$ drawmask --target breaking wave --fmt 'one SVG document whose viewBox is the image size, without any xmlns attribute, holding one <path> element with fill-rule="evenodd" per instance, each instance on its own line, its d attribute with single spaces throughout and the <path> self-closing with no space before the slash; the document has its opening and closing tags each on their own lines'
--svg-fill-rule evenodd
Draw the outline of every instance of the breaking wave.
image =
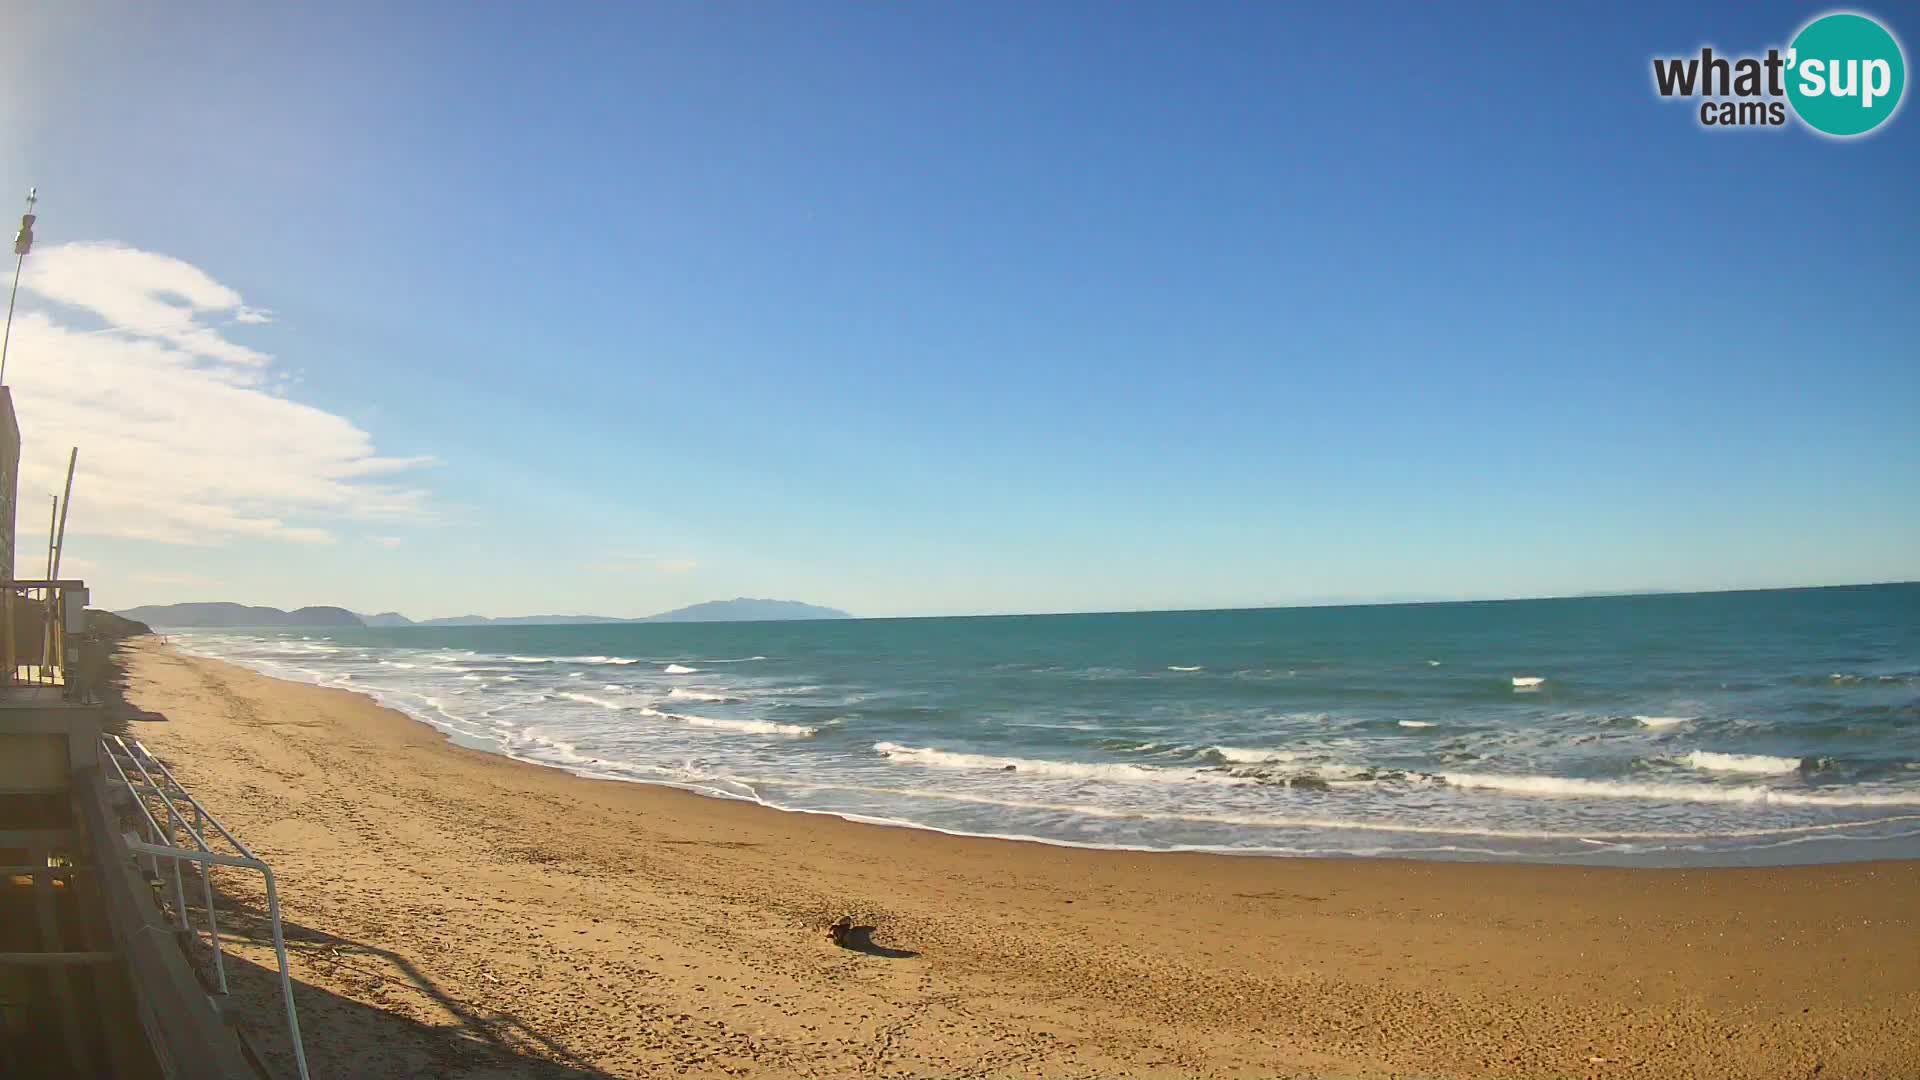
<svg viewBox="0 0 1920 1080">
<path fill-rule="evenodd" d="M 676 686 L 669 690 L 668 697 L 673 699 L 712 702 L 732 702 L 740 699 L 728 694 L 686 687 Z"/>
<path fill-rule="evenodd" d="M 1738 803 L 1789 806 L 1829 807 L 1920 806 L 1920 793 L 1866 792 L 1824 793 L 1791 791 L 1754 785 L 1738 786 L 1714 786 L 1698 784 L 1648 783 L 1541 776 L 1442 773 L 1439 778 L 1453 787 L 1549 797 L 1657 800 L 1681 803 Z"/>
<path fill-rule="evenodd" d="M 636 710 L 642 715 L 669 720 L 691 726 L 744 733 L 801 737 L 809 737 L 817 734 L 818 729 L 812 726 L 780 723 L 757 720 L 706 717 L 675 713 L 647 707 Z"/>
<path fill-rule="evenodd" d="M 998 771 L 1042 776 L 1135 783 L 1244 783 L 1249 781 L 1218 770 L 1190 768 L 1163 768 L 1122 763 L 1071 762 L 978 754 L 908 746 L 889 742 L 874 743 L 873 749 L 891 761 L 932 768 Z"/>
<path fill-rule="evenodd" d="M 1795 757 L 1780 757 L 1757 754 L 1724 753 L 1696 750 L 1679 759 L 1681 763 L 1693 768 L 1710 771 L 1781 775 L 1799 771 L 1803 765 L 1802 759 Z"/>
</svg>

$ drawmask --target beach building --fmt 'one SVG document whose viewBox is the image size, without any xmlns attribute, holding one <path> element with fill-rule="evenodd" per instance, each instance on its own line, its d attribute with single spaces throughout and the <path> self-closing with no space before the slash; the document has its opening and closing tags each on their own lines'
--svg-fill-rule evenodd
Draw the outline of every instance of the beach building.
<svg viewBox="0 0 1920 1080">
<path fill-rule="evenodd" d="M 215 899 L 223 875 L 258 871 L 271 874 L 137 742 L 108 730 L 110 690 L 101 680 L 104 643 L 88 632 L 86 585 L 77 579 L 16 579 L 16 511 L 21 440 L 11 392 L 0 386 L 0 548 L 7 579 L 0 587 L 0 893 L 0 1075 L 13 1080 L 47 1077 L 180 1078 L 218 1080 L 269 1075 L 243 1033 L 225 1019 L 226 973 Z M 276 900 L 271 927 L 276 946 L 281 946 Z M 289 1027 L 297 1028 L 289 992 L 286 1008 Z"/>
</svg>

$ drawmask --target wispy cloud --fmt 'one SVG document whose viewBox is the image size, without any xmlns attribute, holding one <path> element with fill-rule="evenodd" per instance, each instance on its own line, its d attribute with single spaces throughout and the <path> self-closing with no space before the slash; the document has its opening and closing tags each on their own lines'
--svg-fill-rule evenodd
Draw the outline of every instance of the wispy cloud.
<svg viewBox="0 0 1920 1080">
<path fill-rule="evenodd" d="M 404 544 L 403 538 L 395 536 L 371 536 L 367 538 L 368 542 L 377 546 L 388 549 L 397 549 Z"/>
<path fill-rule="evenodd" d="M 281 396 L 287 380 L 269 353 L 227 339 L 210 323 L 221 317 L 256 326 L 269 321 L 269 313 L 245 306 L 239 293 L 188 263 L 166 256 L 108 244 L 67 244 L 38 250 L 29 258 L 22 289 L 59 304 L 53 310 L 25 310 L 16 318 L 7 371 L 23 431 L 20 495 L 56 489 L 63 477 L 67 446 L 81 447 L 72 532 L 204 546 L 249 538 L 308 544 L 332 543 L 340 521 L 418 518 L 426 513 L 427 492 L 394 477 L 429 462 L 378 454 L 370 434 L 343 417 Z"/>
</svg>

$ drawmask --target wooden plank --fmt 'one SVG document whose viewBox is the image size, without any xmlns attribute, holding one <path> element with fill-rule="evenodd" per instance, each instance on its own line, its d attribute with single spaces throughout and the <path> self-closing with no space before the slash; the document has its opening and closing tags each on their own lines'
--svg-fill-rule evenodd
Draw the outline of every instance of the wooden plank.
<svg viewBox="0 0 1920 1080">
<path fill-rule="evenodd" d="M 50 829 L 0 829 L 0 848 L 49 849 L 63 851 L 71 848 L 76 840 L 73 829 Z"/>
<path fill-rule="evenodd" d="M 124 971 L 117 965 L 88 971 L 93 994 L 92 1008 L 101 1020 L 107 1063 L 113 1077 L 150 1076 L 155 1068 L 146 1049 L 145 1033 L 138 1022 Z M 103 899 L 95 889 L 92 877 L 85 877 L 69 881 L 80 909 L 81 948 L 91 951 L 107 951 L 113 947 Z M 69 853 L 76 861 L 91 862 L 96 847 L 83 832 L 80 850 Z M 73 821 L 86 821 L 78 792 L 71 792 L 70 803 Z"/>
<path fill-rule="evenodd" d="M 73 960 L 54 960 L 50 973 L 55 997 L 60 1010 L 62 1030 L 70 1061 L 77 1076 L 92 1075 L 92 1064 L 88 1044 L 92 1041 L 82 1026 L 67 967 Z M 51 879 L 44 876 L 34 878 L 34 899 L 42 944 L 49 950 L 58 950 L 63 945 Z M 47 863 L 47 851 L 41 849 L 31 852 L 31 862 L 42 864 Z M 76 955 L 63 952 L 45 952 L 41 956 L 70 957 Z"/>
<path fill-rule="evenodd" d="M 62 952 L 0 952 L 0 966 L 31 967 L 56 967 L 103 964 L 113 963 L 117 957 L 115 953 L 103 951 L 66 951 Z"/>
</svg>

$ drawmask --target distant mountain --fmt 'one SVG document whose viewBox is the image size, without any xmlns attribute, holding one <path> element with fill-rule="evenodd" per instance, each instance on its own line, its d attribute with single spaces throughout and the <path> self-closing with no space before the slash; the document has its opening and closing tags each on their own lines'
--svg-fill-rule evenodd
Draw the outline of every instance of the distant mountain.
<svg viewBox="0 0 1920 1080">
<path fill-rule="evenodd" d="M 151 633 L 151 628 L 144 623 L 117 615 L 111 612 L 93 609 L 85 609 L 85 630 L 94 636 L 110 640 L 114 640 Z"/>
<path fill-rule="evenodd" d="M 290 612 L 276 608 L 248 606 L 233 603 L 215 602 L 144 606 L 120 611 L 121 616 L 151 625 L 175 627 L 356 627 L 365 625 L 360 618 L 346 609 L 328 606 L 303 607 Z"/>
<path fill-rule="evenodd" d="M 611 617 L 584 615 L 540 615 L 492 618 L 478 615 L 461 616 L 426 620 L 415 623 L 393 623 L 381 625 L 412 625 L 433 627 L 499 625 L 549 625 L 602 624 L 635 621 Z"/>
<path fill-rule="evenodd" d="M 607 624 L 655 622 L 791 621 L 796 620 L 853 618 L 845 611 L 792 601 L 744 598 L 707 602 L 639 618 L 622 618 L 592 615 L 539 615 L 504 617 L 490 617 L 474 614 L 414 621 L 395 612 L 359 616 L 369 626 L 394 627 L 405 626 L 436 627 Z"/>
<path fill-rule="evenodd" d="M 253 607 L 230 603 L 188 603 L 144 606 L 121 611 L 119 615 L 152 625 L 170 627 L 431 627 L 600 624 L 652 622 L 704 622 L 781 621 L 853 618 L 844 611 L 795 601 L 743 598 L 704 602 L 635 620 L 591 615 L 538 615 L 492 618 L 477 614 L 415 621 L 395 611 L 361 616 L 339 607 L 306 607 L 290 612 L 270 607 Z"/>
<path fill-rule="evenodd" d="M 714 622 L 737 621 L 781 621 L 853 618 L 849 613 L 839 610 L 795 601 L 741 597 L 730 600 L 704 602 L 631 621 L 642 622 Z"/>
</svg>

